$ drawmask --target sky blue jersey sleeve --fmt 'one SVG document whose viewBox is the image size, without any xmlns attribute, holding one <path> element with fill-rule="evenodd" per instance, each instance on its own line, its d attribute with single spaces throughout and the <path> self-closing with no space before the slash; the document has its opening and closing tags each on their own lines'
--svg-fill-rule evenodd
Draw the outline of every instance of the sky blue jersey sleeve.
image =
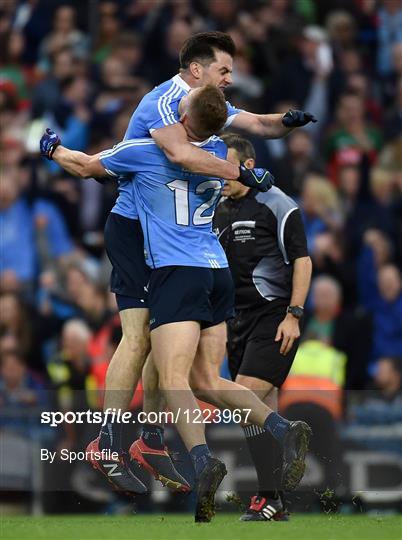
<svg viewBox="0 0 402 540">
<path fill-rule="evenodd" d="M 155 147 L 155 141 L 149 139 L 133 139 L 120 142 L 111 149 L 101 152 L 99 156 L 100 161 L 108 174 L 115 177 L 127 175 L 142 171 L 151 165 L 147 159 L 147 154 L 146 150 Z"/>
<path fill-rule="evenodd" d="M 225 124 L 224 128 L 226 128 L 230 126 L 237 115 L 238 114 L 244 110 L 240 109 L 239 109 L 235 107 L 228 101 L 226 101 L 227 108 L 228 114 L 228 118 Z"/>
</svg>

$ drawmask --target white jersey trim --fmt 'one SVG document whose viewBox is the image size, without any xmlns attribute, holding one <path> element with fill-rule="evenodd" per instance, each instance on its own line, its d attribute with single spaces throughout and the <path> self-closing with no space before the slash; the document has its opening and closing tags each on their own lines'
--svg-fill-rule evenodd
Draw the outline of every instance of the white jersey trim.
<svg viewBox="0 0 402 540">
<path fill-rule="evenodd" d="M 188 94 L 191 89 L 191 88 L 181 76 L 180 74 L 176 74 L 171 80 L 177 85 L 179 86 Z"/>
</svg>

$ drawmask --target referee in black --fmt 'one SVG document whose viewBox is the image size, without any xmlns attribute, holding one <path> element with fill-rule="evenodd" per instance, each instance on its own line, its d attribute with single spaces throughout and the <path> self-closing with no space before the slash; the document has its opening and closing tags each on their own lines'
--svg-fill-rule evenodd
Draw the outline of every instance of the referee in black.
<svg viewBox="0 0 402 540">
<path fill-rule="evenodd" d="M 277 410 L 277 395 L 289 372 L 298 347 L 304 305 L 310 284 L 312 265 L 307 249 L 307 243 L 300 211 L 295 202 L 276 186 L 264 194 L 236 182 L 227 182 L 222 193 L 226 198 L 217 207 L 214 219 L 214 228 L 226 253 L 235 285 L 235 318 L 228 322 L 228 360 L 232 379 L 252 390 L 273 410 Z M 251 456 L 257 472 L 258 482 L 258 493 L 252 497 L 250 507 L 240 520 L 247 521 L 284 520 L 288 517 L 284 510 L 280 483 L 281 473 L 280 466 L 281 460 L 280 447 L 271 435 L 254 424 L 243 427 Z M 228 158 L 243 163 L 248 167 L 255 167 L 255 152 L 251 143 L 240 135 L 228 133 L 222 136 L 228 147 Z"/>
</svg>

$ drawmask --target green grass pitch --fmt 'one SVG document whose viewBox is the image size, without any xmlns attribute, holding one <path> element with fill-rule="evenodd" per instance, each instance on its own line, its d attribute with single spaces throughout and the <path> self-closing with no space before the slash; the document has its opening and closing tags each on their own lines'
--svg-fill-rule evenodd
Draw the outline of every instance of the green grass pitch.
<svg viewBox="0 0 402 540">
<path fill-rule="evenodd" d="M 379 516 L 355 515 L 351 516 L 331 515 L 293 515 L 290 522 L 240 523 L 237 514 L 228 514 L 218 515 L 210 524 L 194 524 L 191 515 L 176 515 L 170 514 L 163 516 L 153 515 L 125 517 L 106 516 L 50 516 L 41 518 L 29 517 L 0 517 L 0 540 L 172 540 L 256 540 L 260 539 L 278 540 L 402 540 L 402 516 Z"/>
</svg>

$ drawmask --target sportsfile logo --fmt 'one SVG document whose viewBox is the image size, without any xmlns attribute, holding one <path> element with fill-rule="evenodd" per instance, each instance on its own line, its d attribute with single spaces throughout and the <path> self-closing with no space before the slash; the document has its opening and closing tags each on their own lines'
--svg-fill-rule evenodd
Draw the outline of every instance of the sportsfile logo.
<svg viewBox="0 0 402 540">
<path fill-rule="evenodd" d="M 215 424 L 224 423 L 247 423 L 251 409 L 207 409 L 203 410 L 197 409 L 183 409 L 179 408 L 174 414 L 172 411 L 152 411 L 148 412 L 142 411 L 135 415 L 129 411 L 123 411 L 120 409 L 108 408 L 105 412 L 88 410 L 86 411 L 69 411 L 65 412 L 57 411 L 43 411 L 41 414 L 41 423 L 56 427 L 64 423 L 71 424 L 99 424 L 103 427 L 113 423 L 128 424 L 168 424 L 166 423 L 177 424 L 182 418 L 189 424 L 206 424 L 211 423 Z"/>
</svg>

